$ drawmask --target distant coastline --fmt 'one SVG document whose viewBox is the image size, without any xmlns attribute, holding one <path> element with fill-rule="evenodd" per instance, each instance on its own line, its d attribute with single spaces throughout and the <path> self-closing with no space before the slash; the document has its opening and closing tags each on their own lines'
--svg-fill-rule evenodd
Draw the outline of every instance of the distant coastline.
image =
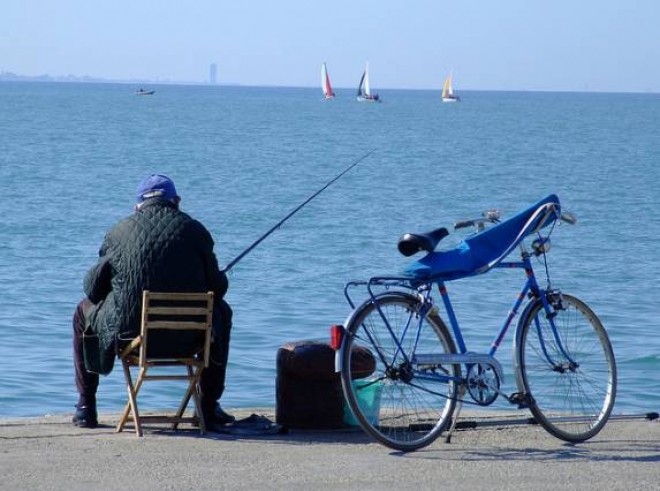
<svg viewBox="0 0 660 491">
<path fill-rule="evenodd" d="M 85 83 L 112 83 L 125 84 L 148 85 L 240 85 L 233 83 L 220 83 L 212 84 L 202 81 L 180 81 L 165 79 L 151 80 L 153 79 L 109 79 L 100 77 L 68 75 L 55 76 L 47 74 L 33 76 L 17 74 L 6 71 L 0 71 L 0 82 L 42 82 Z"/>
</svg>

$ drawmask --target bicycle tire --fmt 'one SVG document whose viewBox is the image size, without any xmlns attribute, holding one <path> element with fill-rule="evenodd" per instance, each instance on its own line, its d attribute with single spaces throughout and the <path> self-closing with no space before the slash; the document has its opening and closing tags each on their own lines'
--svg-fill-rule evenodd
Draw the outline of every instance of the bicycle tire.
<svg viewBox="0 0 660 491">
<path fill-rule="evenodd" d="M 592 310 L 582 301 L 572 296 L 563 294 L 563 308 L 555 309 L 554 321 L 565 351 L 578 367 L 571 366 L 554 339 L 549 322 L 540 300 L 531 303 L 521 317 L 516 336 L 515 360 L 518 389 L 528 396 L 530 409 L 537 422 L 553 436 L 568 442 L 582 442 L 598 434 L 607 422 L 614 405 L 617 386 L 617 373 L 615 359 L 610 340 L 601 322 Z M 548 356 L 555 361 L 554 366 L 548 361 Z M 542 350 L 544 345 L 547 355 Z"/>
<path fill-rule="evenodd" d="M 358 308 L 347 325 L 343 345 L 341 378 L 345 397 L 349 407 L 362 429 L 380 443 L 393 449 L 406 452 L 416 450 L 430 444 L 440 436 L 450 422 L 456 403 L 456 384 L 452 381 L 439 381 L 436 374 L 440 371 L 444 375 L 460 377 L 460 366 L 454 365 L 434 368 L 409 365 L 404 359 L 410 360 L 414 354 L 414 338 L 418 339 L 415 352 L 428 354 L 455 353 L 455 344 L 446 326 L 434 308 L 428 311 L 420 324 L 418 320 L 423 305 L 416 296 L 400 292 L 388 292 L 376 296 L 374 301 L 368 301 Z M 367 379 L 355 380 L 351 367 L 351 351 L 358 346 L 370 349 L 376 361 L 375 370 Z M 360 391 L 368 391 L 379 396 L 378 404 L 370 405 Z M 405 353 L 397 349 L 397 344 L 382 317 L 386 319 Z M 403 337 L 407 324 L 409 329 Z"/>
</svg>

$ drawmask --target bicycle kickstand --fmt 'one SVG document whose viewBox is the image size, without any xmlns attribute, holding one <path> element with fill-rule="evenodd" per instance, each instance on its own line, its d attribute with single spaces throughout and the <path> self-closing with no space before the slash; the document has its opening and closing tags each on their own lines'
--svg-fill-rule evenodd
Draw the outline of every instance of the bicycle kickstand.
<svg viewBox="0 0 660 491">
<path fill-rule="evenodd" d="M 462 408 L 463 402 L 463 397 L 465 392 L 464 388 L 459 391 L 459 396 L 454 414 L 444 443 L 451 443 L 451 439 L 454 431 Z"/>
</svg>

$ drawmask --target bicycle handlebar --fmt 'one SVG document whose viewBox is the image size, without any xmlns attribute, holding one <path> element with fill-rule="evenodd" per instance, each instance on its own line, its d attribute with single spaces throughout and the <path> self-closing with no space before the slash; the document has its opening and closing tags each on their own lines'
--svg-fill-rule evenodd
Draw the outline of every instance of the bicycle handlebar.
<svg viewBox="0 0 660 491">
<path fill-rule="evenodd" d="M 484 230 L 486 223 L 498 223 L 499 221 L 500 214 L 498 210 L 488 210 L 482 214 L 484 217 L 475 219 L 455 222 L 454 227 L 455 230 L 470 227 L 476 227 L 480 230 Z M 577 224 L 577 216 L 569 211 L 562 211 L 560 216 L 561 220 L 572 225 Z"/>
<path fill-rule="evenodd" d="M 477 225 L 477 221 L 480 220 L 483 222 L 486 220 L 481 219 L 478 219 L 474 220 L 469 220 L 456 222 L 454 225 L 454 229 L 458 230 L 459 229 L 473 226 Z"/>
<path fill-rule="evenodd" d="M 574 214 L 570 212 L 566 211 L 562 211 L 560 216 L 561 220 L 572 225 L 576 223 L 577 221 L 577 216 Z"/>
<path fill-rule="evenodd" d="M 459 230 L 457 229 L 475 226 L 480 230 L 484 229 L 486 223 L 498 223 L 500 216 L 500 210 L 488 210 L 482 213 L 482 218 L 456 222 L 454 225 L 454 229 Z"/>
</svg>

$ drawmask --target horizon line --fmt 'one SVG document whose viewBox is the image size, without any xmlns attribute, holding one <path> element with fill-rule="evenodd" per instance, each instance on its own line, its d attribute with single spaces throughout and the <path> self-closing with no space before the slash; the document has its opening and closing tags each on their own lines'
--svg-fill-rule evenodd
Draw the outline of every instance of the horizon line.
<svg viewBox="0 0 660 491">
<path fill-rule="evenodd" d="M 46 74 L 33 76 L 29 75 L 21 75 L 5 71 L 0 71 L 0 82 L 53 83 L 116 84 L 127 85 L 131 84 L 140 85 L 172 85 L 222 87 L 287 88 L 316 89 L 316 86 L 302 85 L 254 84 L 248 84 L 237 82 L 220 82 L 212 83 L 205 81 L 154 80 L 150 79 L 112 79 L 100 77 L 67 75 L 63 76 L 55 76 Z M 471 88 L 462 88 L 459 92 L 539 92 L 562 93 L 643 94 L 656 94 L 660 93 L 650 89 L 644 90 L 630 91 L 587 89 L 535 89 L 513 88 L 501 89 L 483 88 L 479 89 Z M 441 91 L 441 87 L 435 88 L 416 88 L 382 87 L 377 90 L 392 91 L 402 90 L 407 91 Z M 354 87 L 334 86 L 335 89 L 346 90 L 354 90 Z"/>
</svg>

